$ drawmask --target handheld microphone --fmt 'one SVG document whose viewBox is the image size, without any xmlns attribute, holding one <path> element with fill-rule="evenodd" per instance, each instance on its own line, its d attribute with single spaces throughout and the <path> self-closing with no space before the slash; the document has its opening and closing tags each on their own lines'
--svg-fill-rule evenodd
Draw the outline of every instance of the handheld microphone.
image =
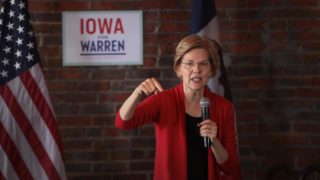
<svg viewBox="0 0 320 180">
<path fill-rule="evenodd" d="M 209 105 L 210 107 L 210 100 L 208 98 L 204 97 L 202 97 L 200 101 L 201 110 L 202 116 L 202 120 L 205 120 L 210 118 Z M 204 147 L 209 147 L 210 145 L 210 141 L 209 137 L 204 137 Z"/>
</svg>

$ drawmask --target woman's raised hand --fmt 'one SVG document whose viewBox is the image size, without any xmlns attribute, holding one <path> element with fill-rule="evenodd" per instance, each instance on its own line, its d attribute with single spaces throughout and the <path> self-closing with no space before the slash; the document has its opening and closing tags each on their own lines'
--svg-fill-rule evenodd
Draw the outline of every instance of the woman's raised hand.
<svg viewBox="0 0 320 180">
<path fill-rule="evenodd" d="M 161 85 L 156 79 L 152 77 L 153 78 L 149 78 L 144 81 L 136 88 L 134 92 L 138 94 L 139 96 L 144 95 L 148 96 L 152 94 L 157 94 L 159 92 L 163 91 L 163 89 Z"/>
</svg>

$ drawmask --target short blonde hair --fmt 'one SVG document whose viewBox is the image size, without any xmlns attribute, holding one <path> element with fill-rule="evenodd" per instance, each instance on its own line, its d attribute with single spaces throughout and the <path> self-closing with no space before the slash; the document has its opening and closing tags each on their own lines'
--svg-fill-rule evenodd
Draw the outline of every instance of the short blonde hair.
<svg viewBox="0 0 320 180">
<path fill-rule="evenodd" d="M 212 75 L 213 77 L 216 73 L 216 69 L 220 67 L 219 57 L 218 52 L 219 48 L 217 44 L 217 43 L 212 42 L 214 41 L 205 36 L 201 36 L 195 34 L 187 36 L 180 41 L 176 48 L 175 53 L 174 65 L 174 70 L 176 71 L 182 60 L 185 54 L 194 49 L 199 48 L 206 50 L 208 52 L 210 64 L 211 66 Z"/>
</svg>

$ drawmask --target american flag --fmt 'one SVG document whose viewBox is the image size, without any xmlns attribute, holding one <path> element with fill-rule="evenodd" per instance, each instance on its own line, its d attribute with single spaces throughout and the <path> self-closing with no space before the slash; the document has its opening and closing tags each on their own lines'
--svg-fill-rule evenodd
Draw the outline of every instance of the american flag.
<svg viewBox="0 0 320 180">
<path fill-rule="evenodd" d="M 37 51 L 35 35 L 29 21 L 30 17 L 26 0 L 6 0 L 2 2 L 0 17 L 0 165 L 0 179 L 7 179 L 11 180 L 20 179 L 39 179 L 43 180 L 48 179 L 66 179 L 65 169 L 62 154 L 62 146 L 52 105 L 49 96 L 41 66 L 39 55 Z"/>
<path fill-rule="evenodd" d="M 215 0 L 192 0 L 192 11 L 190 27 L 189 33 L 194 34 L 205 35 L 211 39 L 221 47 L 220 42 L 219 34 L 219 30 L 217 18 L 217 13 L 216 9 Z M 217 50 L 220 57 L 220 65 L 221 65 L 220 69 L 217 69 L 217 74 L 209 80 L 208 84 L 207 84 L 211 91 L 221 95 L 232 101 L 232 98 L 229 86 L 226 72 L 224 64 L 222 49 Z"/>
</svg>

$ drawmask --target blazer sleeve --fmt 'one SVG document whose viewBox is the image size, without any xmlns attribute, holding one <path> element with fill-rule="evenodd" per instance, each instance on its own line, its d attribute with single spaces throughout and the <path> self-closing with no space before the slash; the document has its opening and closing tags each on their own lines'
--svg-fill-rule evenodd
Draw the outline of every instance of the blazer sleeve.
<svg viewBox="0 0 320 180">
<path fill-rule="evenodd" d="M 220 174 L 225 177 L 223 179 L 237 180 L 241 179 L 240 176 L 240 166 L 237 141 L 237 136 L 235 122 L 235 113 L 233 105 L 231 103 L 227 103 L 227 107 L 225 113 L 226 113 L 224 117 L 227 117 L 223 120 L 224 122 L 222 136 L 222 143 L 226 149 L 228 153 L 228 159 L 222 164 L 218 165 L 222 173 L 220 173 Z"/>
<path fill-rule="evenodd" d="M 159 109 L 157 101 L 158 101 L 159 97 L 158 95 L 152 95 L 143 100 L 140 104 L 138 104 L 134 112 L 134 116 L 130 119 L 126 121 L 124 121 L 121 117 L 119 113 L 119 110 L 116 114 L 115 121 L 115 125 L 117 128 L 124 129 L 131 129 L 139 127 L 145 124 L 157 121 Z"/>
</svg>

